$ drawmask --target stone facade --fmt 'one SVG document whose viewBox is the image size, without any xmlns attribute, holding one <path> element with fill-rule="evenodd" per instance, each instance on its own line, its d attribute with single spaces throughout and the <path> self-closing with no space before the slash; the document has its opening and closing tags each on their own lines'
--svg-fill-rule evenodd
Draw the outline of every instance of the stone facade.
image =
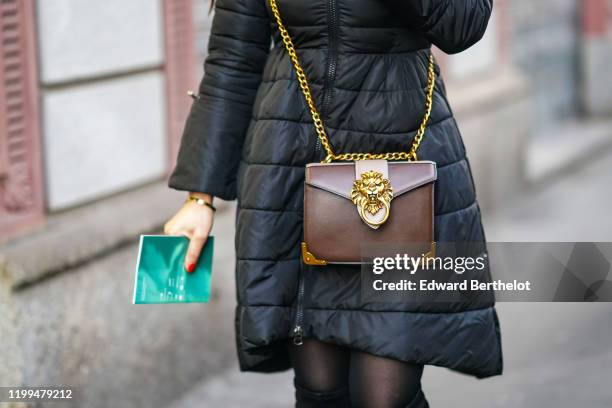
<svg viewBox="0 0 612 408">
<path fill-rule="evenodd" d="M 163 77 L 161 72 L 146 72 L 138 75 L 90 83 L 85 85 L 45 91 L 43 95 L 43 133 L 45 137 L 44 149 L 47 198 L 48 206 L 51 211 L 69 207 L 133 186 L 159 178 L 165 173 L 167 164 L 167 147 Z"/>
<path fill-rule="evenodd" d="M 578 2 L 574 0 L 542 0 L 538 1 L 520 0 L 507 1 L 509 25 L 510 57 L 515 66 L 520 69 L 529 84 L 533 105 L 533 112 L 536 119 L 533 124 L 542 128 L 553 126 L 562 118 L 578 115 L 579 109 L 578 91 L 580 87 L 579 66 L 580 39 L 581 33 Z"/>
<path fill-rule="evenodd" d="M 186 91 L 194 83 L 195 37 L 192 0 L 138 0 L 127 2 L 114 0 L 89 4 L 73 0 L 46 1 L 36 0 L 6 0 L 0 4 L 0 40 L 3 45 L 0 55 L 0 243 L 41 226 L 48 214 L 86 203 L 163 177 L 171 167 L 184 121 L 190 106 Z"/>
<path fill-rule="evenodd" d="M 47 203 L 50 211 L 61 209 L 90 200 L 162 176 L 167 166 L 164 94 L 162 64 L 164 60 L 161 3 L 144 0 L 125 2 L 116 0 L 89 4 L 74 0 L 62 0 L 52 2 L 38 1 L 37 6 L 39 47 L 43 104 L 43 130 Z M 107 161 L 112 157 L 113 166 Z"/>
<path fill-rule="evenodd" d="M 587 114 L 598 117 L 608 117 L 612 115 L 612 82 L 604 73 L 609 71 L 612 61 L 612 3 L 608 0 L 590 0 L 585 2 L 582 17 L 584 47 L 582 52 L 581 79 L 584 84 L 581 94 L 583 106 L 583 111 Z"/>
<path fill-rule="evenodd" d="M 39 49 L 41 72 L 41 82 L 45 85 L 60 83 L 69 83 L 77 79 L 92 78 L 152 67 L 158 67 L 164 62 L 162 8 L 162 3 L 158 1 L 140 0 L 123 1 L 119 0 L 109 0 L 102 2 L 87 3 L 77 0 L 58 0 L 50 2 L 38 0 L 37 6 Z"/>
</svg>

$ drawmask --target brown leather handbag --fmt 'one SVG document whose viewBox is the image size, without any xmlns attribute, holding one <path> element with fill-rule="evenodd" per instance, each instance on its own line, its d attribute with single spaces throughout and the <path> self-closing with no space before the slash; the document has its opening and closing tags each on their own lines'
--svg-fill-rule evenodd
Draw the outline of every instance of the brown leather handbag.
<svg viewBox="0 0 612 408">
<path fill-rule="evenodd" d="M 304 205 L 304 238 L 301 246 L 303 262 L 309 265 L 344 264 L 364 264 L 364 246 L 379 248 L 387 246 L 395 248 L 399 245 L 409 244 L 410 250 L 403 253 L 413 256 L 432 256 L 435 250 L 433 222 L 434 218 L 434 183 L 436 179 L 436 164 L 431 161 L 417 161 L 417 150 L 423 137 L 431 113 L 435 78 L 433 54 L 429 56 L 428 83 L 426 91 L 425 114 L 409 151 L 386 153 L 351 153 L 335 154 L 329 142 L 323 123 L 315 106 L 305 74 L 300 64 L 291 38 L 283 24 L 275 0 L 268 0 L 285 46 L 296 72 L 302 92 L 309 107 L 318 137 L 327 154 L 323 162 L 308 164 L 305 170 Z"/>
</svg>

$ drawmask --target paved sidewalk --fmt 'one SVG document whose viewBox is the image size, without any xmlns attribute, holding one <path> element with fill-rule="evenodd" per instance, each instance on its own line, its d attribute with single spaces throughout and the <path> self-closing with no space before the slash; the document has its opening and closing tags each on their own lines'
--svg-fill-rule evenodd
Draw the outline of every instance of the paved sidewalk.
<svg viewBox="0 0 612 408">
<path fill-rule="evenodd" d="M 236 365 L 213 380 L 204 382 L 176 403 L 168 408 L 218 408 L 285 408 L 294 406 L 292 375 L 289 371 L 283 373 L 269 374 L 241 373 Z"/>
<path fill-rule="evenodd" d="M 479 380 L 436 367 L 427 367 L 424 376 L 424 388 L 432 407 L 509 408 L 584 407 L 595 408 L 612 407 L 612 304 L 542 303 L 499 303 L 498 310 L 501 322 L 505 360 L 505 375 L 485 380 Z M 574 173 L 552 183 L 534 188 L 499 212 L 496 216 L 484 219 L 488 241 L 612 241 L 612 218 L 610 214 L 612 199 L 612 152 Z M 204 382 L 175 404 L 171 408 L 212 407 L 243 408 L 276 408 L 293 406 L 291 372 L 271 375 L 239 373 L 235 366 L 210 381 Z"/>
</svg>

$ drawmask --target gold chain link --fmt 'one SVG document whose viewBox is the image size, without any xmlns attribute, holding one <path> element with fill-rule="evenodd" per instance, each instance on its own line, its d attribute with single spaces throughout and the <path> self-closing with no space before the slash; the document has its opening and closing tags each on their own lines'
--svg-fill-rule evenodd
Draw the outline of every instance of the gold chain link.
<svg viewBox="0 0 612 408">
<path fill-rule="evenodd" d="M 433 94 L 435 86 L 434 57 L 432 53 L 429 54 L 428 73 L 428 83 L 426 93 L 425 114 L 418 130 L 414 137 L 412 145 L 409 151 L 405 152 L 375 153 L 351 153 L 335 154 L 331 146 L 318 110 L 316 108 L 306 76 L 297 56 L 292 40 L 282 21 L 278 7 L 275 0 L 269 0 L 270 7 L 275 19 L 285 47 L 295 69 L 299 84 L 309 108 L 318 137 L 327 154 L 325 158 L 322 162 L 328 163 L 332 161 L 347 161 L 381 159 L 388 160 L 398 160 L 417 161 L 417 150 L 423 138 L 431 113 L 433 102 Z"/>
</svg>

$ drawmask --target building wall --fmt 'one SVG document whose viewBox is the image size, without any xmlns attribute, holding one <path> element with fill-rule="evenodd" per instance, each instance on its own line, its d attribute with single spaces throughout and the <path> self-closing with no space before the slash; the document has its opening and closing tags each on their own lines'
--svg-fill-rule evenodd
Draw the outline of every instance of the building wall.
<svg viewBox="0 0 612 408">
<path fill-rule="evenodd" d="M 192 0 L 147 0 L 98 2 L 25 0 L 0 1 L 0 333 L 0 385 L 73 385 L 82 399 L 65 406 L 165 406 L 197 381 L 204 367 L 221 366 L 226 338 L 202 342 L 211 328 L 204 324 L 193 330 L 181 330 L 207 314 L 195 309 L 138 310 L 129 303 L 139 233 L 159 233 L 163 224 L 182 202 L 165 187 L 165 179 L 190 103 L 185 91 L 193 84 L 195 54 Z M 214 305 L 207 313 L 227 315 L 231 311 Z M 227 339 L 231 319 L 222 331 Z M 213 355 L 199 354 L 202 346 Z"/>
<path fill-rule="evenodd" d="M 595 122 L 612 118 L 612 78 L 604 74 L 612 62 L 612 3 L 608 0 L 544 0 L 535 2 L 526 0 L 497 0 L 490 27 L 482 41 L 465 53 L 444 58 L 449 92 L 474 170 L 478 197 L 485 212 L 490 214 L 533 184 L 589 159 L 593 152 L 603 151 L 610 143 L 609 137 L 598 130 L 601 125 Z M 576 134 L 581 135 L 580 146 L 576 145 Z"/>
<path fill-rule="evenodd" d="M 521 70 L 530 85 L 534 112 L 537 119 L 533 124 L 544 128 L 553 125 L 561 119 L 576 116 L 580 107 L 578 92 L 580 87 L 579 64 L 581 30 L 579 1 L 573 0 L 542 0 L 538 1 L 522 0 L 515 0 L 507 2 L 507 9 L 510 29 L 509 36 L 512 63 Z"/>
<path fill-rule="evenodd" d="M 166 169 L 166 138 L 163 66 L 164 59 L 162 2 L 148 0 L 89 2 L 75 0 L 39 1 L 37 5 L 40 77 L 43 105 L 43 144 L 48 210 L 53 211 L 82 203 L 160 177 Z"/>
<path fill-rule="evenodd" d="M 612 64 L 612 0 L 584 0 L 581 21 L 583 29 L 582 39 L 584 44 L 581 54 L 581 80 L 583 85 L 581 91 L 582 110 L 585 114 L 597 117 L 608 117 L 612 115 L 612 82 L 608 73 Z"/>
<path fill-rule="evenodd" d="M 143 0 L 88 3 L 74 0 L 43 1 L 39 0 L 5 0 L 0 5 L 0 102 L 0 242 L 37 228 L 44 228 L 45 215 L 86 203 L 163 178 L 172 166 L 181 132 L 190 104 L 185 92 L 194 82 L 194 47 L 193 0 Z"/>
<path fill-rule="evenodd" d="M 0 242 L 27 230 L 39 227 L 44 221 L 44 200 L 39 116 L 39 95 L 36 35 L 34 22 L 35 16 L 34 0 L 7 0 L 0 3 L 0 189 Z"/>
</svg>

